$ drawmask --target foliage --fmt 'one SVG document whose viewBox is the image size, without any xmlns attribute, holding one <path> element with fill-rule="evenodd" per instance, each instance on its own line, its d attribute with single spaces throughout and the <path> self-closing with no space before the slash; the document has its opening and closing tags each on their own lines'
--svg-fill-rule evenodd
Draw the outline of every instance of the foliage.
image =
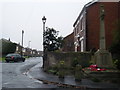
<svg viewBox="0 0 120 90">
<path fill-rule="evenodd" d="M 14 53 L 16 49 L 16 44 L 11 42 L 7 42 L 3 40 L 2 41 L 2 54 L 3 56 L 9 53 Z"/>
<path fill-rule="evenodd" d="M 78 64 L 77 66 L 76 64 L 75 71 L 75 80 L 80 81 L 81 81 L 81 80 L 83 77 L 84 76 L 82 70 L 82 66 Z"/>
<path fill-rule="evenodd" d="M 113 33 L 113 42 L 110 48 L 108 49 L 112 52 L 110 53 L 116 53 L 117 54 L 118 53 L 119 55 L 120 51 L 120 22 L 119 20 L 116 24 L 116 28 Z"/>
<path fill-rule="evenodd" d="M 115 22 L 116 28 L 113 33 L 113 42 L 110 48 L 109 49 L 109 50 L 112 54 L 114 59 L 118 59 L 117 63 L 115 63 L 115 64 L 117 68 L 120 67 L 116 65 L 120 65 L 120 21 L 116 21 L 118 22 L 116 24 Z"/>
<path fill-rule="evenodd" d="M 57 31 L 52 28 L 46 28 L 46 31 L 44 33 L 44 43 L 43 41 L 44 49 L 47 51 L 53 51 L 57 50 L 62 47 L 63 38 L 62 37 L 58 37 L 58 31 Z"/>
<path fill-rule="evenodd" d="M 58 71 L 58 65 L 54 65 L 50 67 L 49 68 L 47 71 L 49 73 L 57 75 Z"/>
<path fill-rule="evenodd" d="M 50 73 L 55 74 L 58 72 L 55 70 L 51 69 L 47 71 Z"/>
<path fill-rule="evenodd" d="M 120 69 L 120 60 L 115 60 L 114 63 L 115 67 L 118 69 Z"/>
<path fill-rule="evenodd" d="M 91 80 L 95 82 L 100 82 L 100 80 L 96 78 L 93 77 Z"/>
<path fill-rule="evenodd" d="M 64 61 L 60 61 L 60 65 L 64 65 L 66 63 Z"/>
<path fill-rule="evenodd" d="M 76 58 L 72 60 L 72 67 L 77 67 L 75 66 L 79 64 L 79 63 L 77 58 Z"/>
<path fill-rule="evenodd" d="M 5 62 L 5 57 L 0 57 L 0 61 Z"/>
<path fill-rule="evenodd" d="M 58 74 L 59 78 L 64 78 L 65 72 L 65 63 L 62 59 L 59 63 L 59 70 Z"/>
</svg>

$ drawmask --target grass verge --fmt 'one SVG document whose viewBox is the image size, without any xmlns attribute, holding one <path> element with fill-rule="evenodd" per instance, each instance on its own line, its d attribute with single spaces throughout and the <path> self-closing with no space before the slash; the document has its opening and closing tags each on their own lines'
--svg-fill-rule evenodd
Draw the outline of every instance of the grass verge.
<svg viewBox="0 0 120 90">
<path fill-rule="evenodd" d="M 5 61 L 5 57 L 0 57 L 0 61 Z"/>
</svg>

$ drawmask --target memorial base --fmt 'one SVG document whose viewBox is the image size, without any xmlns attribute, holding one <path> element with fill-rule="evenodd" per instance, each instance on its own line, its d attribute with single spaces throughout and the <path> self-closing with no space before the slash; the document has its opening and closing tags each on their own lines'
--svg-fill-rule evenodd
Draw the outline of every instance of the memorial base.
<svg viewBox="0 0 120 90">
<path fill-rule="evenodd" d="M 111 53 L 106 50 L 98 50 L 95 54 L 95 64 L 99 66 L 98 67 L 111 68 L 113 68 L 113 65 Z"/>
</svg>

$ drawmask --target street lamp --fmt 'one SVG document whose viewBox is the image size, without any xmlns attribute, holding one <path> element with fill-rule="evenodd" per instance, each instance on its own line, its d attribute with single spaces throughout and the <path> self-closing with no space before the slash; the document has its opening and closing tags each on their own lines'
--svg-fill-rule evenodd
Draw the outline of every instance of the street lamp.
<svg viewBox="0 0 120 90">
<path fill-rule="evenodd" d="M 44 15 L 42 19 L 43 25 L 43 67 L 44 69 L 45 59 L 45 48 L 44 44 L 45 38 L 44 34 L 45 32 L 45 27 L 46 19 Z"/>
<path fill-rule="evenodd" d="M 23 54 L 23 38 L 24 30 L 22 30 L 22 44 L 21 53 L 21 57 Z"/>
<path fill-rule="evenodd" d="M 43 51 L 45 51 L 44 43 L 45 39 L 44 32 L 45 34 L 45 27 L 46 19 L 44 15 L 42 19 L 43 23 Z"/>
<path fill-rule="evenodd" d="M 44 25 L 46 21 L 46 17 L 44 15 L 42 19 Z"/>
<path fill-rule="evenodd" d="M 32 41 L 29 41 L 28 44 L 28 48 L 30 48 L 30 42 Z"/>
<path fill-rule="evenodd" d="M 31 53 L 30 50 L 31 52 L 30 47 L 30 42 L 32 41 L 29 41 L 28 44 L 27 55 L 29 57 Z"/>
</svg>

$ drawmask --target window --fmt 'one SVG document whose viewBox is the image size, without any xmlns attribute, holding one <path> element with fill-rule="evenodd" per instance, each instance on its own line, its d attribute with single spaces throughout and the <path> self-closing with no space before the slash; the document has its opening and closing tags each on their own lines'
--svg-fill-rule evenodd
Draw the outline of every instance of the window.
<svg viewBox="0 0 120 90">
<path fill-rule="evenodd" d="M 22 48 L 22 52 L 26 52 L 26 49 Z"/>
<path fill-rule="evenodd" d="M 16 51 L 18 51 L 18 45 L 16 48 Z"/>
<path fill-rule="evenodd" d="M 80 26 L 80 30 L 82 30 L 82 21 L 81 19 Z"/>
<path fill-rule="evenodd" d="M 81 52 L 85 51 L 84 50 L 83 39 L 81 41 Z"/>
</svg>

